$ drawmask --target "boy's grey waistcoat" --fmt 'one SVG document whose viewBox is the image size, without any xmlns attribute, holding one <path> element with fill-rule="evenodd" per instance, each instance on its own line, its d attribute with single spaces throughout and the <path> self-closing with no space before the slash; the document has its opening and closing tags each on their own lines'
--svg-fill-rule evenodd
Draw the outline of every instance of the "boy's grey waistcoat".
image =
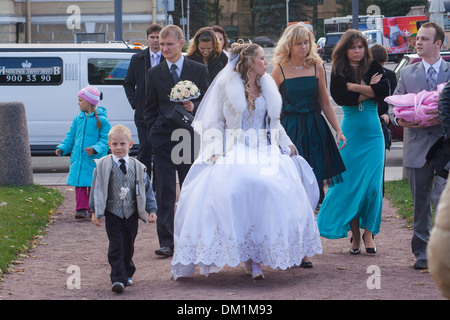
<svg viewBox="0 0 450 320">
<path fill-rule="evenodd" d="M 119 167 L 113 163 L 108 186 L 108 196 L 106 210 L 114 214 L 119 217 L 128 219 L 133 213 L 137 212 L 136 201 L 136 192 L 135 177 L 136 173 L 134 161 L 130 161 L 128 169 L 126 174 L 123 173 Z M 128 190 L 121 198 L 121 193 L 122 187 Z"/>
<path fill-rule="evenodd" d="M 98 217 L 103 217 L 107 208 L 107 202 L 111 196 L 109 193 L 109 187 L 113 169 L 113 167 L 117 167 L 118 173 L 123 174 L 118 167 L 113 161 L 112 154 L 110 154 L 96 161 L 96 168 L 93 174 L 92 188 L 89 201 L 91 210 Z M 134 208 L 136 208 L 140 219 L 146 222 L 147 220 L 146 212 L 156 212 L 157 207 L 156 203 L 148 176 L 146 173 L 146 167 L 140 162 L 134 158 L 130 157 L 129 168 L 134 167 L 135 171 L 134 176 L 131 176 L 131 172 L 127 172 L 127 175 L 130 174 L 129 181 L 130 184 L 134 185 L 133 197 L 135 204 Z M 149 188 L 147 193 L 146 183 Z M 121 186 L 118 186 L 119 191 Z"/>
</svg>

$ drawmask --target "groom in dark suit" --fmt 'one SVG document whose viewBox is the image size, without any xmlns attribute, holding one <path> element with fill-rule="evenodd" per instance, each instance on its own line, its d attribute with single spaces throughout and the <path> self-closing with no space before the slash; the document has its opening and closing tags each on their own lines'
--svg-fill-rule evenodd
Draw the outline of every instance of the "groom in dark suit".
<svg viewBox="0 0 450 320">
<path fill-rule="evenodd" d="M 156 187 L 156 198 L 158 206 L 157 229 L 160 247 L 155 253 L 159 255 L 169 256 L 173 254 L 174 207 L 176 199 L 176 173 L 178 173 L 179 182 L 181 186 L 194 160 L 194 131 L 185 129 L 182 141 L 171 141 L 175 130 L 180 128 L 175 126 L 164 117 L 166 112 L 174 102 L 169 101 L 170 90 L 180 80 L 189 80 L 195 83 L 201 92 L 200 98 L 182 103 L 183 108 L 194 115 L 202 98 L 210 84 L 210 78 L 207 66 L 185 58 L 182 54 L 182 47 L 184 43 L 182 30 L 178 26 L 168 25 L 161 30 L 159 37 L 160 49 L 166 61 L 148 70 L 149 84 L 146 107 L 144 113 L 145 121 L 150 129 L 150 140 L 153 146 Z M 184 143 L 183 153 L 188 152 L 190 161 L 180 161 L 180 157 L 175 151 L 173 156 L 172 149 L 180 143 Z M 182 159 L 186 159 L 187 155 L 183 154 Z M 175 140 L 179 136 L 174 136 Z"/>
</svg>

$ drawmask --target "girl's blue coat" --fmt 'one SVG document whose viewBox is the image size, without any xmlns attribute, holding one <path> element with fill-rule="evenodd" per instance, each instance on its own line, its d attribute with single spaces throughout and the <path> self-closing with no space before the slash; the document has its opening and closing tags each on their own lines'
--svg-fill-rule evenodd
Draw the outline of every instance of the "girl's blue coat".
<svg viewBox="0 0 450 320">
<path fill-rule="evenodd" d="M 68 185 L 79 187 L 90 187 L 92 182 L 93 174 L 96 165 L 93 159 L 98 159 L 106 155 L 108 151 L 108 134 L 111 126 L 107 118 L 107 112 L 105 108 L 101 107 L 97 107 L 98 116 L 101 123 L 101 128 L 97 130 L 97 120 L 94 113 L 87 114 L 81 111 L 74 119 L 70 129 L 67 133 L 64 140 L 56 148 L 62 150 L 62 155 L 66 155 L 71 152 L 70 167 L 67 182 Z M 97 153 L 90 157 L 84 149 L 90 147 L 95 149 Z"/>
</svg>

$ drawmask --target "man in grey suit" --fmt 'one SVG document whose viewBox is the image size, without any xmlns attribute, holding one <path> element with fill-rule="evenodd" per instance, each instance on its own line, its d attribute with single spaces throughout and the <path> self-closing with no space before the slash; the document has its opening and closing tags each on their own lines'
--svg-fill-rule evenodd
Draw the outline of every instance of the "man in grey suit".
<svg viewBox="0 0 450 320">
<path fill-rule="evenodd" d="M 426 162 L 426 155 L 431 146 L 444 134 L 439 121 L 438 113 L 436 109 L 433 125 L 428 127 L 420 126 L 418 121 L 409 122 L 397 117 L 393 114 L 393 106 L 390 104 L 389 111 L 390 120 L 396 125 L 407 128 L 404 139 L 404 164 L 413 198 L 414 208 L 413 224 L 414 232 L 411 243 L 412 251 L 416 258 L 415 269 L 427 269 L 426 248 L 430 234 L 431 222 L 431 200 L 436 210 L 439 198 L 445 186 L 446 180 L 440 176 L 436 176 L 432 161 Z M 447 82 L 450 78 L 450 64 L 443 60 L 440 55 L 440 51 L 445 35 L 443 29 L 435 23 L 427 22 L 421 26 L 417 34 L 416 47 L 418 55 L 422 57 L 422 61 L 406 67 L 400 71 L 400 77 L 394 95 L 417 93 L 423 90 L 431 91 L 436 90 L 437 84 Z"/>
</svg>

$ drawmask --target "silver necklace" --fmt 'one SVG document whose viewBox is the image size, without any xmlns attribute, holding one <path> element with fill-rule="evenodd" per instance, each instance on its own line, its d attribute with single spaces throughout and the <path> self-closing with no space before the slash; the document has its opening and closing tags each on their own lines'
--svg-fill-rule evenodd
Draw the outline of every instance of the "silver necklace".
<svg viewBox="0 0 450 320">
<path fill-rule="evenodd" d="M 290 63 L 290 60 L 288 63 L 290 67 L 294 69 L 299 70 L 304 68 L 304 65 L 299 66 L 295 66 Z"/>
</svg>

